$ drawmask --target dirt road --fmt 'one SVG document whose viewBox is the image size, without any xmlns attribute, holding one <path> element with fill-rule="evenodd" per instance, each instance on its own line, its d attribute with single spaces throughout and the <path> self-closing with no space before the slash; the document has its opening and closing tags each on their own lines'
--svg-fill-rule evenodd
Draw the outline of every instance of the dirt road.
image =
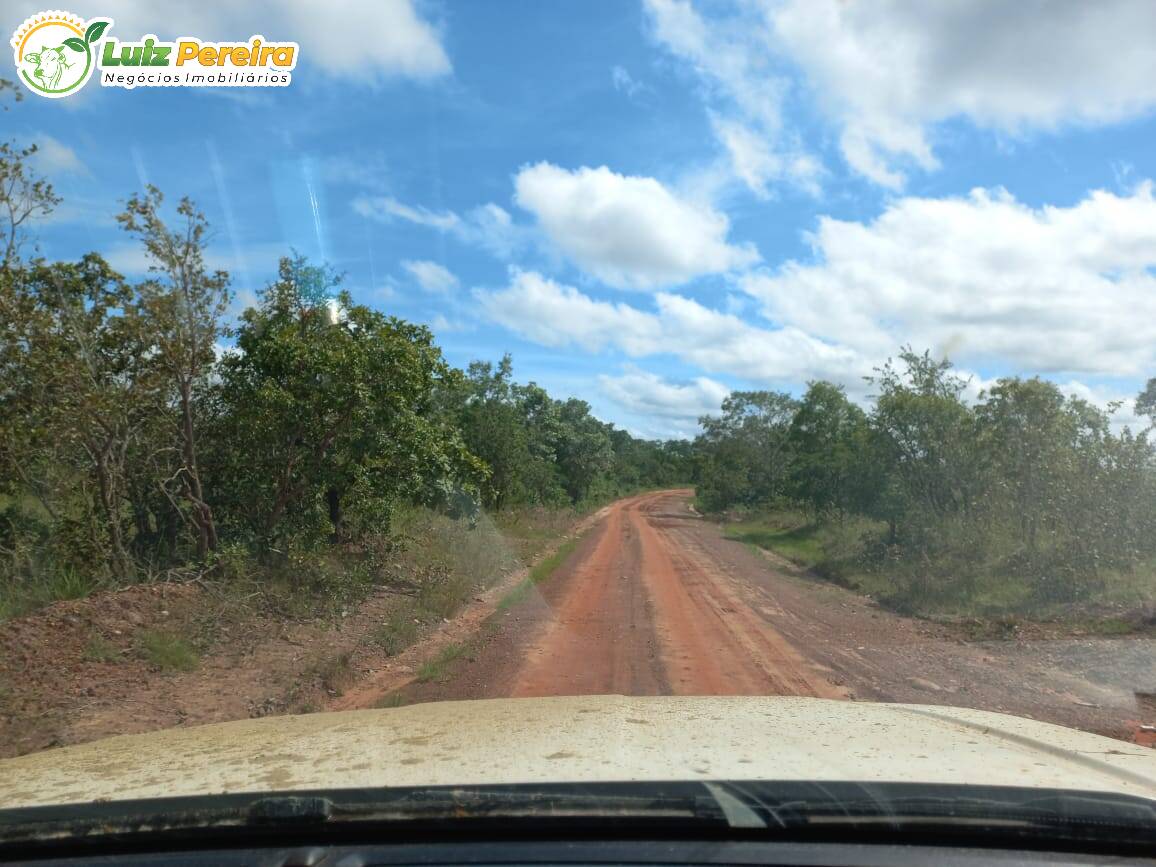
<svg viewBox="0 0 1156 867">
<path fill-rule="evenodd" d="M 718 527 L 692 513 L 689 490 L 645 494 L 616 503 L 581 541 L 571 558 L 526 602 L 494 617 L 466 654 L 427 683 L 414 683 L 401 692 L 401 700 L 610 693 L 639 694 L 767 694 L 962 705 L 1009 712 L 1122 737 L 1146 709 L 1138 705 L 1136 693 L 1156 692 L 1156 642 L 1142 638 L 968 643 L 938 625 L 893 615 L 854 593 L 810 578 L 787 562 L 723 538 Z"/>
<path fill-rule="evenodd" d="M 567 694 L 778 694 L 968 706 L 1028 716 L 1144 743 L 1139 723 L 1156 723 L 1156 639 L 1139 637 L 973 642 L 942 626 L 895 615 L 856 594 L 812 577 L 782 559 L 723 537 L 720 526 L 693 513 L 688 490 L 629 497 L 583 519 L 570 531 L 579 539 L 571 556 L 521 602 L 510 605 L 508 594 L 526 578 L 525 568 L 502 575 L 445 622 L 425 624 L 418 643 L 393 656 L 374 637 L 394 613 L 398 596 L 383 591 L 337 619 L 286 621 L 270 611 L 232 621 L 223 614 L 229 596 L 210 597 L 206 588 L 188 584 L 143 585 L 49 606 L 0 628 L 0 755 L 12 755 L 111 735 L 279 713 L 348 709 L 426 700 Z M 134 652 L 136 636 L 149 629 L 189 634 L 207 622 L 218 636 L 193 671 L 159 671 Z M 493 530 L 491 544 L 509 544 Z"/>
</svg>

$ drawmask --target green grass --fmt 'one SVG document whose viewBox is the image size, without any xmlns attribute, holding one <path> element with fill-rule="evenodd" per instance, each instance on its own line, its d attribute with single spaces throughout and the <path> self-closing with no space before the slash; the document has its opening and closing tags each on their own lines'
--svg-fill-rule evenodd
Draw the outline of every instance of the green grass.
<svg viewBox="0 0 1156 867">
<path fill-rule="evenodd" d="M 501 598 L 496 606 L 499 611 L 505 611 L 523 602 L 529 595 L 533 587 L 551 577 L 557 570 L 574 552 L 579 542 L 579 538 L 572 538 L 562 543 L 556 550 L 533 566 L 529 571 L 526 578 Z"/>
<path fill-rule="evenodd" d="M 772 511 L 723 526 L 725 537 L 777 553 L 818 576 L 878 601 L 881 605 L 902 614 L 928 618 L 957 625 L 971 639 L 1005 639 L 1026 623 L 1045 623 L 1061 626 L 1075 634 L 1113 636 L 1124 635 L 1148 628 L 1143 613 L 1156 606 L 1156 563 L 1128 573 L 1106 573 L 1090 579 L 1088 595 L 1083 601 L 1045 595 L 1047 585 L 1009 564 L 1008 560 L 963 536 L 953 537 L 947 529 L 936 551 L 918 556 L 884 546 L 884 526 L 861 518 L 819 523 L 809 522 L 797 512 Z"/>
<path fill-rule="evenodd" d="M 176 633 L 164 630 L 148 629 L 140 632 L 136 638 L 140 654 L 147 662 L 163 671 L 192 671 L 199 665 L 199 656 L 189 642 Z"/>
<path fill-rule="evenodd" d="M 34 579 L 18 582 L 0 582 L 0 621 L 23 615 L 54 602 L 81 599 L 90 595 L 100 586 L 98 582 L 73 569 L 63 569 L 45 572 Z"/>
<path fill-rule="evenodd" d="M 445 647 L 432 659 L 428 661 L 419 668 L 416 676 L 417 682 L 446 682 L 449 678 L 449 669 L 453 662 L 465 654 L 467 647 L 463 644 L 450 644 Z"/>
<path fill-rule="evenodd" d="M 83 651 L 83 656 L 87 661 L 105 663 L 114 662 L 120 659 L 120 652 L 116 646 L 98 633 L 94 632 L 89 637 Z"/>
<path fill-rule="evenodd" d="M 414 643 L 418 635 L 419 627 L 410 611 L 402 610 L 393 613 L 387 620 L 376 629 L 373 635 L 373 640 L 390 656 L 394 656 Z"/>
<path fill-rule="evenodd" d="M 812 568 L 822 562 L 826 556 L 819 533 L 820 528 L 814 524 L 792 527 L 771 527 L 757 521 L 747 521 L 729 525 L 725 529 L 726 537 L 775 552 L 806 568 Z"/>
</svg>

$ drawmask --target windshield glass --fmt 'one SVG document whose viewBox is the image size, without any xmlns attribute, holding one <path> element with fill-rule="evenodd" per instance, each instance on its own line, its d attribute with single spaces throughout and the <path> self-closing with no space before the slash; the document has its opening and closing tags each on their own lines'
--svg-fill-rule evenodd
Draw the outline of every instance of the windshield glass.
<svg viewBox="0 0 1156 867">
<path fill-rule="evenodd" d="M 479 3 L 436 0 L 174 4 L 75 1 L 65 13 L 14 0 L 0 17 L 12 50 L 0 90 L 0 809 L 94 801 L 371 786 L 738 779 L 1038 787 L 1156 797 L 1156 209 L 1156 7 L 1148 0 L 1087 4 L 642 0 Z"/>
</svg>

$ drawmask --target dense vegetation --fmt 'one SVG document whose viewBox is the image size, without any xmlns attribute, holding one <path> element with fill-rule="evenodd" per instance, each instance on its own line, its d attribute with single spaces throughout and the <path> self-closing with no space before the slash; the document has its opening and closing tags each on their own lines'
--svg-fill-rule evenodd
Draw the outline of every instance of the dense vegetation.
<svg viewBox="0 0 1156 867">
<path fill-rule="evenodd" d="M 333 271 L 287 255 L 256 305 L 230 317 L 230 276 L 205 265 L 208 223 L 190 200 L 170 210 L 154 187 L 129 199 L 117 220 L 143 246 L 153 266 L 147 279 L 129 282 L 95 252 L 75 262 L 51 262 L 29 255 L 28 227 L 60 204 L 50 185 L 30 168 L 33 150 L 3 144 L 0 155 L 0 605 L 9 611 L 100 585 L 177 575 L 288 575 L 298 583 L 374 579 L 396 540 L 391 525 L 398 510 L 420 505 L 471 523 L 482 509 L 582 504 L 638 488 L 683 482 L 689 476 L 689 444 L 641 441 L 593 417 L 585 401 L 554 399 L 537 385 L 514 383 L 510 358 L 458 370 L 446 363 L 429 329 L 354 303 Z"/>
<path fill-rule="evenodd" d="M 906 350 L 871 378 L 872 400 L 865 410 L 831 382 L 812 382 L 800 398 L 772 391 L 733 392 L 694 442 L 645 442 L 594 418 L 584 401 L 555 399 L 535 383 L 516 383 L 510 357 L 456 369 L 446 362 L 429 329 L 354 303 L 332 270 L 290 254 L 250 309 L 233 311 L 229 275 L 206 266 L 207 221 L 188 199 L 171 209 L 153 187 L 128 199 L 118 220 L 153 262 L 147 280 L 128 281 L 95 252 L 70 263 L 37 258 L 28 230 L 61 204 L 49 183 L 32 170 L 33 149 L 0 142 L 0 616 L 97 587 L 180 575 L 286 581 L 332 594 L 335 585 L 370 586 L 382 576 L 415 506 L 471 527 L 482 515 L 528 507 L 559 508 L 604 501 L 632 490 L 694 482 L 703 511 L 772 517 L 742 526 L 745 539 L 768 542 L 837 579 L 860 584 L 907 611 L 979 604 L 993 610 L 1040 608 L 1095 597 L 1107 588 L 1138 587 L 1151 599 L 1156 551 L 1156 454 L 1145 433 L 1114 432 L 1107 413 L 1039 379 L 1004 378 L 972 404 L 950 363 Z M 1137 412 L 1156 418 L 1155 378 L 1137 398 Z"/>
<path fill-rule="evenodd" d="M 1156 453 L 1144 433 L 1114 432 L 1107 413 L 1041 379 L 1002 378 L 972 405 L 963 400 L 966 381 L 953 373 L 951 363 L 906 350 L 869 380 L 875 395 L 867 411 L 852 403 L 838 385 L 813 381 L 800 399 L 776 392 L 735 392 L 724 402 L 722 416 L 702 418 L 703 432 L 696 442 L 700 504 L 706 511 L 771 511 L 781 524 L 765 528 L 764 539 L 837 578 L 863 577 L 864 586 L 876 586 L 897 606 L 919 610 L 987 599 L 989 610 L 1037 608 L 1095 597 L 1110 582 L 1153 586 L 1156 561 Z M 1137 404 L 1140 412 L 1154 412 L 1155 379 Z M 793 509 L 803 514 L 792 522 L 786 515 Z"/>
</svg>

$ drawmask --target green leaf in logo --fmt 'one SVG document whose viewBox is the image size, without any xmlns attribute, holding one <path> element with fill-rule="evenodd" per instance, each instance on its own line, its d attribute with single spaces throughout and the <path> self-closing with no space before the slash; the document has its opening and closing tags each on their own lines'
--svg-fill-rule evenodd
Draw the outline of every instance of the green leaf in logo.
<svg viewBox="0 0 1156 867">
<path fill-rule="evenodd" d="M 94 43 L 99 40 L 108 26 L 109 22 L 105 21 L 96 21 L 89 25 L 85 34 L 85 41 L 90 44 Z"/>
<path fill-rule="evenodd" d="M 76 51 L 81 52 L 86 52 L 86 45 L 80 38 L 72 37 L 65 40 L 63 44 Z"/>
</svg>

